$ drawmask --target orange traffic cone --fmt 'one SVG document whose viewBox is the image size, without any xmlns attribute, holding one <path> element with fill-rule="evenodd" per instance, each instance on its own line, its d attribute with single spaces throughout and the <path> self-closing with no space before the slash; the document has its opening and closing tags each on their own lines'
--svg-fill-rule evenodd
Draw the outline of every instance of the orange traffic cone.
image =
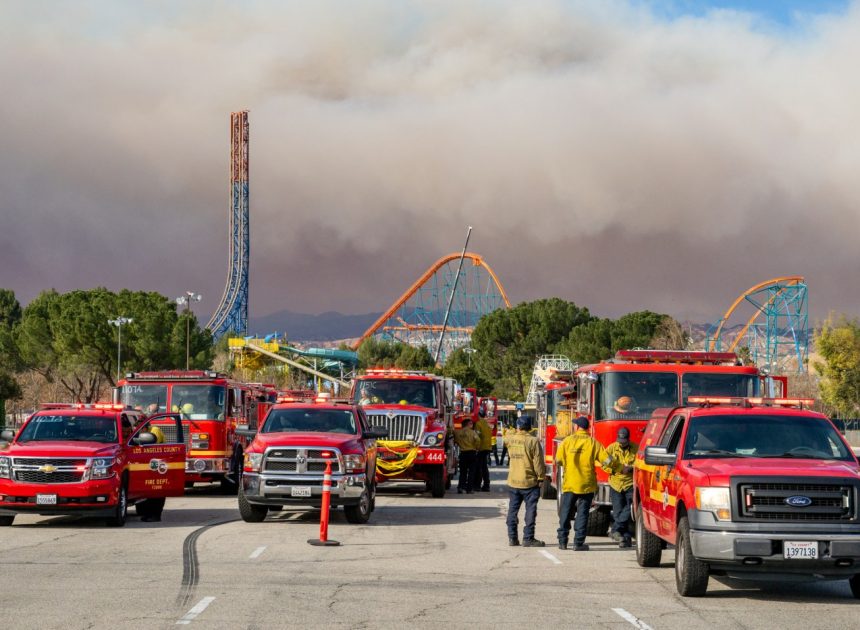
<svg viewBox="0 0 860 630">
<path fill-rule="evenodd" d="M 326 466 L 324 474 L 323 485 L 321 515 L 319 539 L 308 539 L 308 543 L 315 546 L 340 546 L 339 541 L 328 540 L 328 530 L 330 506 L 331 482 L 331 466 L 330 453 L 323 453 L 322 455 L 326 460 Z"/>
</svg>

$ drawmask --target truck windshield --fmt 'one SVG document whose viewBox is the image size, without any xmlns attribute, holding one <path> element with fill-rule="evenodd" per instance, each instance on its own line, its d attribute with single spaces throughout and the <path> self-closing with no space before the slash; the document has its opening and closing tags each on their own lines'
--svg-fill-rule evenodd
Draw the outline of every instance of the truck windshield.
<svg viewBox="0 0 860 630">
<path fill-rule="evenodd" d="M 104 443 L 116 443 L 118 439 L 116 417 L 112 415 L 108 416 L 55 415 L 48 414 L 34 416 L 23 428 L 17 442 L 50 441 L 88 441 Z"/>
<path fill-rule="evenodd" d="M 171 401 L 171 411 L 181 414 L 183 419 L 200 420 L 214 419 L 223 420 L 225 407 L 226 391 L 225 386 L 207 385 L 184 385 L 174 384 L 172 388 Z"/>
<path fill-rule="evenodd" d="M 163 412 L 167 410 L 167 385 L 127 384 L 122 387 L 122 402 L 126 405 L 151 415 L 158 412 Z"/>
<path fill-rule="evenodd" d="M 356 422 L 352 410 L 318 409 L 309 409 L 275 409 L 270 412 L 261 431 L 263 433 L 292 432 L 324 432 L 355 435 L 356 431 Z"/>
<path fill-rule="evenodd" d="M 693 417 L 688 428 L 684 451 L 685 458 L 741 457 L 821 459 L 830 460 L 853 461 L 853 457 L 831 424 L 826 420 L 812 417 L 763 415 L 726 415 Z"/>
<path fill-rule="evenodd" d="M 754 397 L 759 395 L 759 386 L 760 382 L 757 376 L 749 374 L 724 374 L 702 373 L 691 373 L 682 375 L 682 382 L 683 404 L 687 404 L 688 396 L 704 396 L 711 395 L 745 397 Z"/>
<path fill-rule="evenodd" d="M 673 372 L 608 372 L 601 375 L 597 385 L 596 410 L 597 420 L 612 419 L 649 419 L 655 409 L 663 407 L 675 407 L 678 403 L 678 376 Z"/>
<path fill-rule="evenodd" d="M 435 382 L 431 380 L 379 379 L 360 380 L 353 395 L 353 401 L 360 405 L 375 404 L 406 404 L 429 408 L 437 408 Z"/>
</svg>

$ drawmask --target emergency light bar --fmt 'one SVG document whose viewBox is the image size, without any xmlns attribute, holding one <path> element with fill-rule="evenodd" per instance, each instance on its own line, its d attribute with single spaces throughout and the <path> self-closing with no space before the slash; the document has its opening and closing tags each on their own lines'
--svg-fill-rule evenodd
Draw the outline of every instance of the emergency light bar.
<svg viewBox="0 0 860 630">
<path fill-rule="evenodd" d="M 58 409 L 88 409 L 103 410 L 120 411 L 129 408 L 124 405 L 116 403 L 43 403 L 39 408 L 43 410 Z"/>
<path fill-rule="evenodd" d="M 203 379 L 226 378 L 226 375 L 213 371 L 194 370 L 190 371 L 183 371 L 177 370 L 175 371 L 153 372 L 130 372 L 125 374 L 126 380 L 184 380 Z"/>
<path fill-rule="evenodd" d="M 687 351 L 653 350 L 619 350 L 615 356 L 615 360 L 633 363 L 673 363 L 696 364 L 727 365 L 739 365 L 737 353 L 729 352 Z"/>
<path fill-rule="evenodd" d="M 703 396 L 689 396 L 686 401 L 691 404 L 696 404 L 705 406 L 714 405 L 738 405 L 749 407 L 754 405 L 769 406 L 795 407 L 802 409 L 805 404 L 808 408 L 814 404 L 815 400 L 811 398 L 779 398 L 757 397 L 725 397 Z"/>
<path fill-rule="evenodd" d="M 409 370 L 397 368 L 369 368 L 365 371 L 367 375 L 375 374 L 390 375 L 404 375 L 425 376 L 429 373 L 425 371 Z"/>
</svg>

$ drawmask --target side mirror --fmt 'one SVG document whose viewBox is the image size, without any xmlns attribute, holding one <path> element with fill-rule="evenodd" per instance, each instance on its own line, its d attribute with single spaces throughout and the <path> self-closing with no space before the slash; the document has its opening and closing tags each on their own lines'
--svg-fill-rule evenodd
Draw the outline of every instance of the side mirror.
<svg viewBox="0 0 860 630">
<path fill-rule="evenodd" d="M 649 465 L 662 466 L 670 466 L 675 464 L 677 456 L 675 453 L 668 453 L 667 448 L 662 446 L 649 446 L 645 448 L 644 459 L 645 463 Z"/>
<path fill-rule="evenodd" d="M 252 428 L 249 424 L 238 424 L 235 433 L 241 436 L 246 437 L 254 437 L 257 432 L 256 428 Z"/>
<path fill-rule="evenodd" d="M 10 429 L 4 429 L 0 434 L 0 440 L 8 442 L 12 442 L 15 436 L 15 432 Z"/>
<path fill-rule="evenodd" d="M 152 432 L 142 431 L 132 440 L 133 444 L 140 446 L 151 445 L 157 443 L 157 438 Z"/>
<path fill-rule="evenodd" d="M 388 437 L 389 431 L 387 427 L 381 426 L 371 426 L 364 433 L 363 437 L 367 439 L 380 439 Z"/>
</svg>

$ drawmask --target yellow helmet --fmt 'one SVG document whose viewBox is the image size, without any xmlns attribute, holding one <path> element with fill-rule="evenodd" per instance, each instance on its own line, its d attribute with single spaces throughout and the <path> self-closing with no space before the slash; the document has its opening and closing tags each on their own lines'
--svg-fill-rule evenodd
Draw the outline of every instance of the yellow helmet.
<svg viewBox="0 0 860 630">
<path fill-rule="evenodd" d="M 189 403 L 185 403 L 182 407 L 182 412 L 186 414 L 186 415 L 190 415 L 193 411 L 194 409 L 193 404 Z"/>
</svg>

